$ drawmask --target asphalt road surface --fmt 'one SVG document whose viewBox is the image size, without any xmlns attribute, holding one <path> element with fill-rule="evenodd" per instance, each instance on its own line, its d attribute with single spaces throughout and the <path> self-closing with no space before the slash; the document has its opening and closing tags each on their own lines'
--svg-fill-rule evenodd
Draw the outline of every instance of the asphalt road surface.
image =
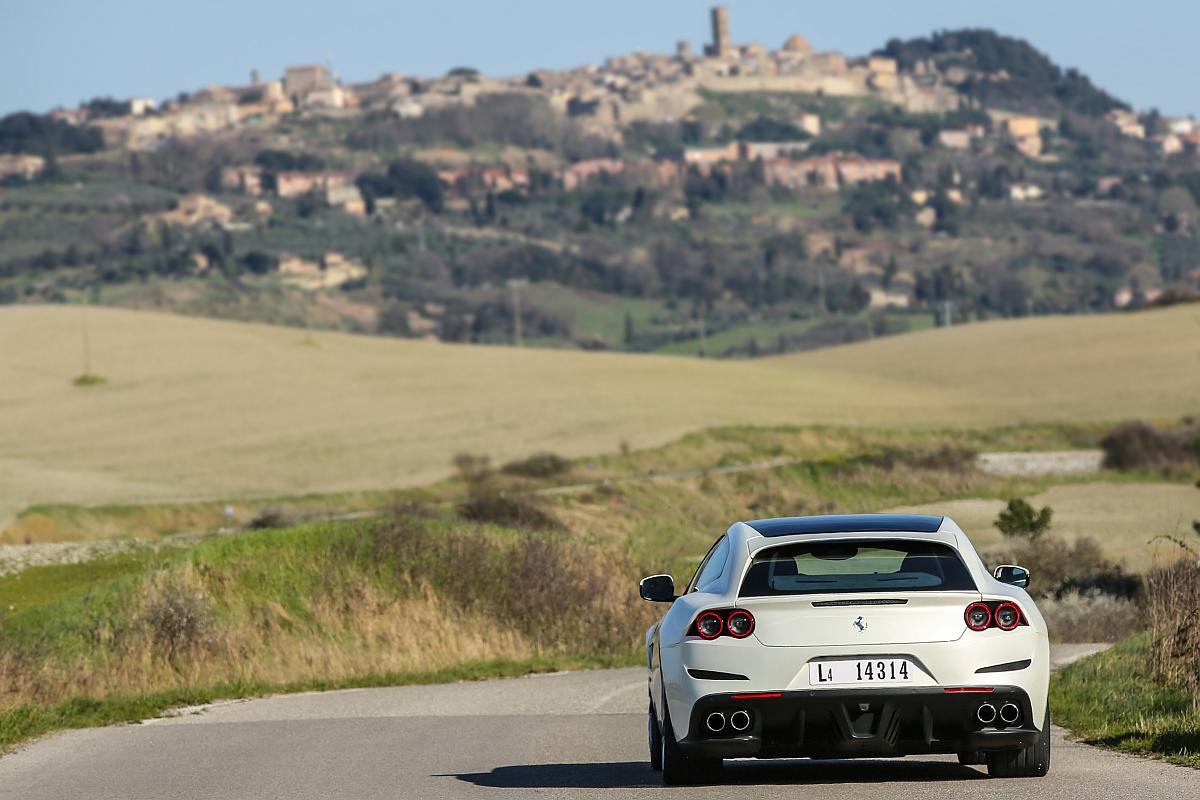
<svg viewBox="0 0 1200 800">
<path fill-rule="evenodd" d="M 1117 754 L 1066 741 L 1057 730 L 1049 778 L 990 780 L 980 768 L 959 766 L 953 757 L 854 761 L 727 762 L 724 785 L 665 789 L 646 763 L 644 737 L 646 694 L 643 670 L 629 669 L 460 684 L 315 693 L 219 704 L 142 724 L 67 732 L 44 739 L 0 760 L 0 798 L 71 800 L 140 800 L 146 798 L 279 800 L 406 798 L 615 798 L 668 796 L 694 798 L 836 798 L 1040 798 L 1122 798 L 1200 798 L 1200 772 Z M 1078 656 L 1079 650 L 1055 650 L 1056 661 Z"/>
</svg>

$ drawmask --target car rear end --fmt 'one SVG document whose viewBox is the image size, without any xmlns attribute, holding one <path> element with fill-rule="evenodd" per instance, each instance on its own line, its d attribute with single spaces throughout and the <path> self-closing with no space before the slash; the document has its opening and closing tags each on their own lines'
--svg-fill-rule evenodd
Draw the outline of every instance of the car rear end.
<svg viewBox="0 0 1200 800">
<path fill-rule="evenodd" d="M 751 552 L 735 589 L 721 606 L 697 609 L 680 646 L 663 650 L 664 673 L 685 676 L 665 687 L 684 754 L 702 758 L 809 756 L 846 757 L 1011 750 L 1032 745 L 1044 720 L 1047 646 L 1044 634 L 1030 621 L 1036 611 L 1011 595 L 997 594 L 972 549 L 965 559 L 955 533 L 850 532 L 750 541 Z"/>
</svg>

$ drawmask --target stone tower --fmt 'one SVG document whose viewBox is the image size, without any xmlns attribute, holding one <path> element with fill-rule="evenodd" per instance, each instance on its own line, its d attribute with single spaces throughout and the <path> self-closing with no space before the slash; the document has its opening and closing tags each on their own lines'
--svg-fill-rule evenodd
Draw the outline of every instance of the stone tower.
<svg viewBox="0 0 1200 800">
<path fill-rule="evenodd" d="M 727 8 L 723 6 L 716 6 L 711 9 L 712 42 L 708 49 L 708 55 L 715 57 L 722 57 L 728 54 L 731 49 L 729 34 L 729 13 Z"/>
</svg>

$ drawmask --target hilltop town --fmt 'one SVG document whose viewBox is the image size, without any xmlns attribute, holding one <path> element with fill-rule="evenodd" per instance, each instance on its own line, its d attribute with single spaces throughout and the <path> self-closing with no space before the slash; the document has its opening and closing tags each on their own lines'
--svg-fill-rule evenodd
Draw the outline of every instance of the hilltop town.
<svg viewBox="0 0 1200 800">
<path fill-rule="evenodd" d="M 0 122 L 0 301 L 84 300 L 449 340 L 504 341 L 726 355 L 755 355 L 991 317 L 1132 307 L 1190 297 L 1200 285 L 1197 204 L 1200 200 L 1200 131 L 1193 120 L 1140 113 L 1019 41 L 987 31 L 946 32 L 926 39 L 891 42 L 864 57 L 817 50 L 799 33 L 771 47 L 733 42 L 727 9 L 711 9 L 712 40 L 698 50 L 681 41 L 671 54 L 635 53 L 568 70 L 534 70 L 516 77 L 487 77 L 466 66 L 432 78 L 389 73 L 369 82 L 341 81 L 329 66 L 299 65 L 265 81 L 256 71 L 244 86 L 212 86 L 162 102 L 151 98 L 101 99 L 43 115 L 14 114 Z"/>
</svg>

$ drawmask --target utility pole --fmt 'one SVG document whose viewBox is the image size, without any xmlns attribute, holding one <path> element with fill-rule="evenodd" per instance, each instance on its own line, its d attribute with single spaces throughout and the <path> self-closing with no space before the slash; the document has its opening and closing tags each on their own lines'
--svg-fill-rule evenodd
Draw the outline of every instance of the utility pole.
<svg viewBox="0 0 1200 800">
<path fill-rule="evenodd" d="M 819 309 L 821 316 L 827 313 L 825 287 L 825 274 L 823 266 L 819 266 L 818 271 Z"/>
</svg>

